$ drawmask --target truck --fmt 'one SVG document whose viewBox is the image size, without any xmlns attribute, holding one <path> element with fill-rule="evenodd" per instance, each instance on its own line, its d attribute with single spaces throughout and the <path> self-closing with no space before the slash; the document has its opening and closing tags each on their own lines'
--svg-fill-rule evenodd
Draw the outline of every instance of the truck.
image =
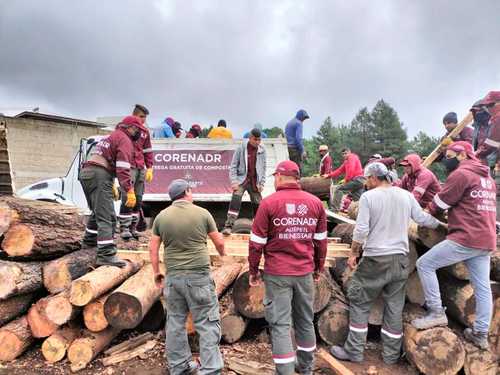
<svg viewBox="0 0 500 375">
<path fill-rule="evenodd" d="M 154 177 L 152 183 L 146 183 L 143 199 L 143 210 L 146 217 L 154 218 L 159 212 L 170 204 L 170 198 L 167 191 L 171 181 L 178 178 L 186 179 L 192 187 L 194 201 L 211 212 L 219 227 L 223 227 L 232 193 L 229 175 L 230 166 L 235 149 L 241 145 L 242 139 L 205 139 L 170 138 L 152 140 L 154 163 Z M 73 158 L 67 174 L 61 177 L 38 181 L 17 191 L 17 195 L 23 198 L 48 201 L 77 206 L 83 213 L 88 213 L 87 203 L 78 178 L 81 170 L 92 149 L 105 136 L 95 136 L 81 139 L 79 150 Z M 287 144 L 285 138 L 268 138 L 261 141 L 266 150 L 267 158 L 266 182 L 262 193 L 264 197 L 274 192 L 272 173 L 279 162 L 288 159 Z M 253 214 L 247 194 L 245 194 L 239 220 L 235 224 L 233 228 L 236 233 L 248 232 Z M 119 201 L 114 206 L 119 209 Z"/>
</svg>

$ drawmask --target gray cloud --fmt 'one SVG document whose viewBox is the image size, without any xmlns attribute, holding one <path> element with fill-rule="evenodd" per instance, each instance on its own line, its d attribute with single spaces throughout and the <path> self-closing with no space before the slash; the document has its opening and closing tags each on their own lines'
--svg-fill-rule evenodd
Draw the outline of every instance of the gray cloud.
<svg viewBox="0 0 500 375">
<path fill-rule="evenodd" d="M 196 122 L 207 125 L 223 118 L 239 132 L 257 122 L 270 126 L 283 126 L 299 108 L 306 108 L 311 115 L 306 134 L 311 136 L 326 116 L 331 115 L 335 122 L 348 122 L 362 105 L 372 107 L 381 97 L 394 106 L 412 136 L 420 130 L 436 135 L 442 133 L 441 116 L 450 109 L 464 115 L 471 103 L 491 89 L 500 88 L 500 22 L 500 1 L 386 1 L 382 2 L 352 1 L 191 1 L 28 1 L 0 2 L 0 107 L 40 106 L 42 110 L 87 118 L 128 113 L 135 102 L 146 104 L 152 111 L 151 123 L 157 122 L 169 114 L 187 126 Z"/>
</svg>

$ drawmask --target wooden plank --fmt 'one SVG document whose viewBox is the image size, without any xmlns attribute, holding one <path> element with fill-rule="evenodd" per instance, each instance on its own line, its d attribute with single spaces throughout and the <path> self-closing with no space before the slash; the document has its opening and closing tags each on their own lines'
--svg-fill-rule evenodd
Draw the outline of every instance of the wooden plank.
<svg viewBox="0 0 500 375">
<path fill-rule="evenodd" d="M 333 372 L 334 374 L 339 375 L 353 375 L 355 374 L 341 363 L 341 362 L 336 359 L 325 350 L 321 348 L 322 349 L 319 349 L 317 353 L 317 357 L 324 361 Z"/>
<path fill-rule="evenodd" d="M 337 223 L 342 224 L 340 223 L 355 224 L 355 220 L 350 219 L 350 218 L 339 213 L 337 213 L 329 209 L 325 209 L 325 211 L 327 218 Z"/>
<path fill-rule="evenodd" d="M 451 138 L 455 137 L 460 134 L 461 131 L 467 126 L 472 123 L 473 119 L 472 112 L 469 111 L 465 118 L 460 121 L 457 125 L 443 140 L 443 142 L 445 138 Z M 425 159 L 422 164 L 423 166 L 428 167 L 432 164 L 441 153 L 442 142 L 440 142 L 432 152 Z"/>
</svg>

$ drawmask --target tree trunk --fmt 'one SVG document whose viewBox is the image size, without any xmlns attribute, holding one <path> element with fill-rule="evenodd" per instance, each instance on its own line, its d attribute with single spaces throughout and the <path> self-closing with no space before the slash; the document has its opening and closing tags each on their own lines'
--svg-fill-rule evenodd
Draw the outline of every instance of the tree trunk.
<svg viewBox="0 0 500 375">
<path fill-rule="evenodd" d="M 250 321 L 241 316 L 236 310 L 234 304 L 231 304 L 227 310 L 222 314 L 221 319 L 221 331 L 222 337 L 226 343 L 231 344 L 236 342 L 241 339 L 244 334 L 247 327 Z"/>
<path fill-rule="evenodd" d="M 106 300 L 111 293 L 111 292 L 106 294 L 91 302 L 84 306 L 83 311 L 83 315 L 84 323 L 86 328 L 93 332 L 99 332 L 107 328 L 109 324 L 105 316 L 104 311 L 104 304 Z"/>
<path fill-rule="evenodd" d="M 34 341 L 25 315 L 22 317 L 17 319 L 0 328 L 0 361 L 12 361 L 23 353 Z"/>
<path fill-rule="evenodd" d="M 321 274 L 319 281 L 314 283 L 315 292 L 314 295 L 314 301 L 313 308 L 315 314 L 325 309 L 329 302 L 331 298 L 332 294 L 332 285 L 333 281 L 328 271 L 325 271 L 325 273 Z"/>
<path fill-rule="evenodd" d="M 425 298 L 421 283 L 419 277 L 418 272 L 416 271 L 409 276 L 406 288 L 406 299 L 411 303 L 421 306 L 425 305 Z"/>
<path fill-rule="evenodd" d="M 6 299 L 14 295 L 30 293 L 42 288 L 42 269 L 43 263 L 37 262 L 28 262 L 24 263 L 7 261 L 0 261 L 0 300 Z"/>
<path fill-rule="evenodd" d="M 464 340 L 463 341 L 465 351 L 465 355 L 464 368 L 465 375 L 496 375 L 498 370 L 498 365 L 497 360 L 494 354 L 489 351 L 480 349 L 476 347 L 472 344 Z"/>
<path fill-rule="evenodd" d="M 316 196 L 322 200 L 328 200 L 330 195 L 331 178 L 325 179 L 321 177 L 304 177 L 300 179 L 300 183 L 302 190 L 306 191 Z"/>
<path fill-rule="evenodd" d="M 430 249 L 431 248 L 445 239 L 447 234 L 447 230 L 440 226 L 435 229 L 427 228 L 422 226 L 418 226 L 418 237 L 421 243 L 425 246 Z"/>
<path fill-rule="evenodd" d="M 115 337 L 119 334 L 121 330 L 113 327 L 109 327 L 106 329 L 98 333 L 93 333 L 89 331 L 85 331 L 81 337 L 74 340 L 68 349 L 68 359 L 71 364 L 71 371 L 77 371 L 83 369 L 103 350 L 108 346 Z"/>
<path fill-rule="evenodd" d="M 354 224 L 342 223 L 344 224 L 339 224 L 334 227 L 332 231 L 332 236 L 334 237 L 338 237 L 340 238 L 342 243 L 349 244 L 353 243 L 352 242 L 352 237 L 355 225 Z"/>
<path fill-rule="evenodd" d="M 95 266 L 96 256 L 96 249 L 83 249 L 46 263 L 43 267 L 42 273 L 43 275 L 43 283 L 46 289 L 52 294 L 57 293 L 70 288 L 72 281 L 86 274 L 89 270 Z"/>
<path fill-rule="evenodd" d="M 330 345 L 343 345 L 347 337 L 349 329 L 349 307 L 346 303 L 339 299 L 332 299 L 326 309 L 320 313 L 317 322 L 317 330 L 320 337 L 323 341 Z"/>
<path fill-rule="evenodd" d="M 492 255 L 491 258 L 490 269 L 491 267 L 490 276 L 491 280 L 498 281 L 500 281 L 500 256 L 498 255 Z"/>
<path fill-rule="evenodd" d="M 216 294 L 218 298 L 224 293 L 227 288 L 231 285 L 241 272 L 242 268 L 242 263 L 226 263 L 212 272 L 212 277 L 214 281 L 216 290 Z"/>
<path fill-rule="evenodd" d="M 33 300 L 34 296 L 33 294 L 26 294 L 22 295 L 14 296 L 6 300 L 0 302 L 0 326 L 2 326 L 15 318 L 20 315 L 25 313 L 29 309 L 30 305 Z"/>
<path fill-rule="evenodd" d="M 1 200 L 3 206 L 7 205 L 14 213 L 10 215 L 17 221 L 51 227 L 63 227 L 72 230 L 83 230 L 85 226 L 82 222 L 76 208 L 62 205 L 54 203 L 23 199 L 12 197 L 2 197 Z"/>
<path fill-rule="evenodd" d="M 82 236 L 81 230 L 77 229 L 70 229 L 58 227 L 51 227 L 35 224 L 16 224 L 11 226 L 5 235 L 2 244 L 2 248 L 9 256 L 16 257 L 28 257 L 36 259 L 47 259 L 55 257 L 78 250 L 81 246 L 80 244 Z"/>
<path fill-rule="evenodd" d="M 468 282 L 456 280 L 450 277 L 440 277 L 440 288 L 443 305 L 446 306 L 446 313 L 454 319 L 464 325 L 471 327 L 474 321 L 475 315 L 475 301 L 473 288 Z"/>
<path fill-rule="evenodd" d="M 467 281 L 469 280 L 469 273 L 467 267 L 466 267 L 464 262 L 461 262 L 454 264 L 445 268 L 446 272 L 447 272 L 458 280 Z"/>
<path fill-rule="evenodd" d="M 128 265 L 123 268 L 112 266 L 102 266 L 87 274 L 73 281 L 71 285 L 70 298 L 71 303 L 77 306 L 83 306 L 102 295 L 125 280 L 131 275 L 135 273 L 141 268 L 144 263 L 143 261 L 134 262 L 132 261 L 128 261 Z"/>
<path fill-rule="evenodd" d="M 351 202 L 348 208 L 348 212 L 347 212 L 350 219 L 355 220 L 357 219 L 359 207 L 359 202 L 357 201 L 353 201 L 355 202 Z"/>
<path fill-rule="evenodd" d="M 148 264 L 135 274 L 124 282 L 120 287 L 113 291 L 107 299 L 104 305 L 104 310 L 105 316 L 110 325 L 116 328 L 123 329 L 131 329 L 136 327 L 142 320 L 155 301 L 161 296 L 161 289 L 157 288 L 154 281 L 152 265 Z"/>
<path fill-rule="evenodd" d="M 239 313 L 245 317 L 253 319 L 264 318 L 264 309 L 263 300 L 265 293 L 264 283 L 256 287 L 249 287 L 249 271 L 245 271 L 240 274 L 234 283 L 233 292 L 233 299 L 235 306 Z"/>
<path fill-rule="evenodd" d="M 408 359 L 417 367 L 419 371 L 426 375 L 454 375 L 464 366 L 465 351 L 460 339 L 449 329 L 445 327 L 438 327 L 420 331 L 416 330 L 409 322 L 413 319 L 424 315 L 423 309 L 415 305 L 411 305 L 406 308 L 404 315 L 405 322 L 403 339 Z"/>
<path fill-rule="evenodd" d="M 155 302 L 146 314 L 136 330 L 140 332 L 156 332 L 165 328 L 166 312 L 164 307 L 161 296 L 160 299 Z"/>
<path fill-rule="evenodd" d="M 80 312 L 80 308 L 73 306 L 69 300 L 69 291 L 65 291 L 58 294 L 49 296 L 41 299 L 31 307 L 28 313 L 28 320 L 34 337 L 40 338 L 50 336 L 61 326 L 65 324 L 75 317 Z"/>
<path fill-rule="evenodd" d="M 81 333 L 81 328 L 77 326 L 72 326 L 68 325 L 59 329 L 45 340 L 42 345 L 41 350 L 44 357 L 49 363 L 54 363 L 59 361 L 63 359 L 66 355 L 67 350 L 71 344 Z"/>
<path fill-rule="evenodd" d="M 5 232 L 7 232 L 8 228 L 18 220 L 19 218 L 16 212 L 9 208 L 4 202 L 0 203 L 0 236 L 4 235 Z"/>
</svg>

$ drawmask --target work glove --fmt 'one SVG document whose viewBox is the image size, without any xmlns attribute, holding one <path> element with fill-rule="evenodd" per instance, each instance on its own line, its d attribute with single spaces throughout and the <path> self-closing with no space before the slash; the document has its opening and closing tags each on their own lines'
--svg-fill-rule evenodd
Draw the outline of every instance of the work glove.
<svg viewBox="0 0 500 375">
<path fill-rule="evenodd" d="M 133 189 L 130 189 L 127 193 L 127 199 L 125 205 L 126 207 L 131 208 L 135 207 L 136 203 L 136 198 L 135 193 Z"/>
<path fill-rule="evenodd" d="M 115 184 L 113 184 L 112 189 L 113 197 L 115 201 L 118 201 L 120 198 L 120 193 L 117 185 Z"/>
<path fill-rule="evenodd" d="M 448 146 L 454 142 L 452 138 L 450 137 L 446 137 L 446 139 L 445 137 L 441 143 L 442 146 Z"/>
<path fill-rule="evenodd" d="M 152 181 L 153 179 L 153 170 L 152 168 L 148 168 L 146 171 L 145 176 L 145 181 L 148 183 Z"/>
</svg>

